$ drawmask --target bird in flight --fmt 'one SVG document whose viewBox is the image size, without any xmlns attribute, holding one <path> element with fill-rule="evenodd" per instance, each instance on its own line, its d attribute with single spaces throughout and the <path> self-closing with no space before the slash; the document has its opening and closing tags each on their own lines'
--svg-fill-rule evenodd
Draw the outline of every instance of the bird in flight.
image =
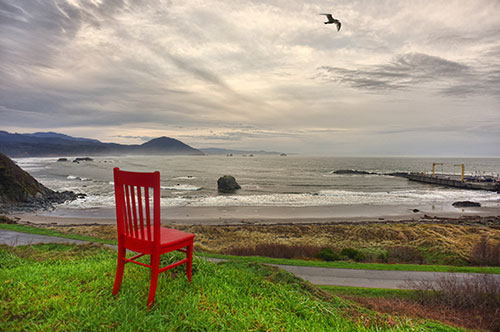
<svg viewBox="0 0 500 332">
<path fill-rule="evenodd" d="M 341 26 L 341 22 L 337 19 L 333 18 L 332 14 L 327 13 L 323 13 L 319 15 L 326 15 L 326 16 L 328 20 L 327 22 L 324 22 L 324 24 L 335 24 L 337 28 L 338 31 L 340 31 Z"/>
</svg>

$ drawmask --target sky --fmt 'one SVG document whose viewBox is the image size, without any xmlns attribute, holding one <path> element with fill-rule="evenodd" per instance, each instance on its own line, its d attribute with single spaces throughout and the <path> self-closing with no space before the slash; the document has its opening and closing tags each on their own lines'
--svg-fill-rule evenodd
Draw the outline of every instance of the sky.
<svg viewBox="0 0 500 332">
<path fill-rule="evenodd" d="M 274 151 L 312 155 L 339 156 L 432 155 L 439 156 L 477 156 L 500 157 L 500 0 L 453 1 L 355 0 L 338 1 L 254 0 L 201 1 L 195 0 L 113 0 L 109 1 L 45 0 L 0 0 L 0 130 L 23 133 L 49 131 L 125 144 L 139 144 L 161 135 L 176 138 L 196 148 L 219 148 Z M 339 32 L 333 24 L 324 24 L 326 17 L 320 13 L 331 13 L 343 23 Z"/>
</svg>

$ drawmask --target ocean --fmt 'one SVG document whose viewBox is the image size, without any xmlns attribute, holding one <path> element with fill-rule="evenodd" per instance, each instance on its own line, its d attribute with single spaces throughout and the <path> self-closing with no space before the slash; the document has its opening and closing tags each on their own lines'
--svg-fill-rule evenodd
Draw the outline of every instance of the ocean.
<svg viewBox="0 0 500 332">
<path fill-rule="evenodd" d="M 352 158 L 262 155 L 248 156 L 238 155 L 232 156 L 208 155 L 204 156 L 123 156 L 93 157 L 93 161 L 74 162 L 69 157 L 67 162 L 58 162 L 56 158 L 16 158 L 16 163 L 47 187 L 59 191 L 67 190 L 87 194 L 86 198 L 60 204 L 55 210 L 73 211 L 73 215 L 85 215 L 86 211 L 111 210 L 114 206 L 114 191 L 112 173 L 114 167 L 131 171 L 161 171 L 161 202 L 163 208 L 196 207 L 238 207 L 243 208 L 260 207 L 295 208 L 308 207 L 331 211 L 348 207 L 351 215 L 354 211 L 381 210 L 428 209 L 440 212 L 456 211 L 451 205 L 454 201 L 469 200 L 479 202 L 484 207 L 500 207 L 500 195 L 494 192 L 464 190 L 417 183 L 403 178 L 384 175 L 335 175 L 334 170 L 353 169 L 382 174 L 394 172 L 431 172 L 433 162 L 444 163 L 436 168 L 438 173 L 458 174 L 461 168 L 454 165 L 465 163 L 466 174 L 477 175 L 498 175 L 500 171 L 500 158 L 474 158 L 462 159 L 440 158 Z M 233 194 L 220 194 L 217 190 L 217 179 L 225 174 L 234 176 L 242 188 Z"/>
</svg>

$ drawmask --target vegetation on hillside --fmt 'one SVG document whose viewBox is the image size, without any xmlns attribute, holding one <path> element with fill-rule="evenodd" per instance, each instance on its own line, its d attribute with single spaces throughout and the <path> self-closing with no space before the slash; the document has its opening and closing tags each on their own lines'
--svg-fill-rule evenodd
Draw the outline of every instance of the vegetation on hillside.
<svg viewBox="0 0 500 332">
<path fill-rule="evenodd" d="M 452 273 L 441 277 L 434 283 L 423 281 L 409 283 L 411 290 L 396 290 L 330 286 L 322 286 L 321 288 L 333 294 L 356 302 L 363 306 L 379 312 L 438 320 L 447 324 L 481 330 L 500 331 L 500 280 L 491 275 L 479 274 L 464 280 L 458 275 Z"/>
<path fill-rule="evenodd" d="M 446 223 L 371 223 L 369 224 L 301 225 L 246 225 L 224 226 L 192 225 L 173 225 L 172 227 L 196 234 L 195 249 L 199 251 L 224 254 L 268 256 L 272 257 L 318 259 L 317 255 L 322 248 L 329 248 L 333 253 L 338 254 L 337 259 L 347 259 L 365 262 L 425 264 L 439 264 L 461 266 L 482 263 L 481 259 L 473 254 L 475 246 L 485 237 L 492 246 L 500 242 L 500 226 L 465 225 Z M 89 235 L 114 241 L 117 231 L 114 226 L 63 227 L 59 226 L 51 226 L 50 228 L 65 233 Z M 341 254 L 347 249 L 351 250 L 351 257 Z M 491 256 L 488 261 L 494 259 L 493 251 L 489 251 Z M 500 246 L 496 249 L 500 251 Z"/>
<path fill-rule="evenodd" d="M 187 282 L 182 266 L 161 275 L 155 304 L 150 311 L 146 306 L 149 277 L 148 270 L 138 265 L 127 266 L 121 290 L 115 298 L 111 295 L 116 259 L 116 252 L 95 246 L 56 245 L 52 244 L 13 248 L 4 246 L 0 248 L 0 331 L 98 331 L 109 330 L 132 331 L 348 331 L 454 331 L 458 329 L 433 322 L 380 314 L 366 309 L 350 301 L 328 295 L 317 288 L 281 270 L 256 264 L 234 263 L 215 264 L 199 259 L 195 260 L 192 283 Z"/>
</svg>

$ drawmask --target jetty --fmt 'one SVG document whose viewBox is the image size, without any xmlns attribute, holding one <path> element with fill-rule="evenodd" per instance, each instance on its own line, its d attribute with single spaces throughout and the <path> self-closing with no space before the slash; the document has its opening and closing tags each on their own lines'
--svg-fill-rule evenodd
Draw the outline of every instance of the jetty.
<svg viewBox="0 0 500 332">
<path fill-rule="evenodd" d="M 442 165 L 442 163 L 433 163 L 432 174 L 420 173 L 409 173 L 406 177 L 410 180 L 425 183 L 459 188 L 463 189 L 495 191 L 500 193 L 500 180 L 498 177 L 490 176 L 481 176 L 465 175 L 465 164 L 453 165 L 456 166 L 461 166 L 462 170 L 460 175 L 454 174 L 436 174 L 435 169 L 436 165 Z"/>
</svg>

